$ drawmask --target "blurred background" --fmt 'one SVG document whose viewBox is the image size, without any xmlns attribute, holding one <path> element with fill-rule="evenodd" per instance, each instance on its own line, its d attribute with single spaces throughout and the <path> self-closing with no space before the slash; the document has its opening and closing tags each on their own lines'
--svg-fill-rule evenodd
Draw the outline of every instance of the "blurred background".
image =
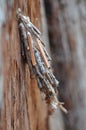
<svg viewBox="0 0 86 130">
<path fill-rule="evenodd" d="M 60 81 L 59 88 L 60 95 L 59 96 L 60 100 L 64 101 L 65 102 L 65 106 L 68 110 L 69 111 L 68 115 L 66 115 L 62 114 L 63 118 L 63 121 L 65 125 L 65 130 L 86 130 L 86 122 L 85 124 L 86 118 L 86 70 L 86 0 L 44 0 L 47 22 L 48 26 L 48 30 L 50 45 L 51 54 L 52 58 L 52 63 L 54 70 L 54 72 L 58 80 Z"/>
<path fill-rule="evenodd" d="M 52 58 L 52 65 L 53 71 L 57 79 L 60 81 L 59 86 L 59 100 L 65 103 L 65 107 L 68 111 L 68 114 L 65 114 L 58 109 L 54 114 L 50 116 L 48 114 L 47 118 L 48 126 L 46 129 L 51 130 L 86 130 L 86 0 L 41 0 L 40 3 L 41 11 L 41 15 L 42 29 L 44 42 L 45 40 L 47 44 L 46 46 Z M 11 7 L 14 1 L 10 0 L 0 0 L 0 30 L 2 29 L 1 28 L 6 26 L 6 22 L 4 25 L 3 22 L 5 18 L 6 14 L 7 13 L 4 13 L 6 3 L 7 1 L 7 9 L 9 6 L 10 10 L 9 17 L 12 17 L 11 11 Z M 1 96 L 0 101 L 0 105 L 1 107 L 2 97 L 3 80 L 2 63 L 2 54 L 1 43 L 0 46 L 0 87 L 1 89 L 0 94 Z M 21 5 L 22 9 L 26 10 L 26 6 L 24 7 L 22 6 L 21 1 L 18 2 L 21 2 L 17 4 Z M 0 32 L 0 40 L 2 39 L 1 30 Z M 41 25 L 37 24 L 38 28 L 39 27 Z M 6 36 L 7 40 L 8 40 L 8 35 Z M 11 29 L 10 27 L 9 31 L 9 33 Z M 13 10 L 14 12 L 14 8 L 13 6 Z M 16 8 L 18 7 L 17 5 Z"/>
</svg>

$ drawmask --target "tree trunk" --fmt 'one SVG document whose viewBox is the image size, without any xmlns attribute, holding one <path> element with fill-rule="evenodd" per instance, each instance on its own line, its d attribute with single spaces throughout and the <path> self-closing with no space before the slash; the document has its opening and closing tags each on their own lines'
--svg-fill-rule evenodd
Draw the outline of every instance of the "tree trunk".
<svg viewBox="0 0 86 130">
<path fill-rule="evenodd" d="M 40 12 L 40 1 L 38 0 L 17 0 L 13 1 L 5 0 L 7 1 L 2 1 L 3 5 L 5 5 L 4 11 L 3 9 L 4 22 L 2 25 L 2 31 L 1 35 L 3 55 L 3 60 L 2 64 L 3 70 L 3 85 L 0 85 L 1 86 L 3 87 L 4 96 L 2 114 L 1 112 L 2 116 L 1 129 L 6 130 L 47 130 L 48 128 L 48 122 L 47 107 L 43 101 L 42 101 L 40 96 L 40 92 L 37 85 L 36 79 L 30 79 L 30 75 L 29 70 L 27 64 L 25 64 L 21 56 L 20 51 L 20 45 L 16 16 L 16 11 L 18 7 L 21 8 L 21 9 L 25 15 L 29 15 L 31 19 L 31 20 L 40 30 L 41 26 L 40 21 L 41 21 Z M 0 60 L 1 62 L 1 57 Z"/>
<path fill-rule="evenodd" d="M 86 57 L 85 59 L 86 52 L 85 47 L 86 49 L 86 42 L 85 44 L 86 38 L 86 1 L 84 0 L 45 0 L 46 9 L 48 20 L 48 26 L 51 45 L 51 49 L 53 62 L 53 65 L 55 69 L 55 73 L 57 76 L 60 82 L 61 91 L 60 91 L 62 99 L 63 100 L 64 98 L 67 108 L 69 109 L 69 113 L 68 116 L 65 116 L 65 124 L 69 127 L 66 127 L 66 130 L 68 129 L 77 130 L 82 130 L 80 129 L 86 130 L 86 122 L 85 124 L 86 118 L 86 99 L 85 101 L 86 93 Z"/>
</svg>

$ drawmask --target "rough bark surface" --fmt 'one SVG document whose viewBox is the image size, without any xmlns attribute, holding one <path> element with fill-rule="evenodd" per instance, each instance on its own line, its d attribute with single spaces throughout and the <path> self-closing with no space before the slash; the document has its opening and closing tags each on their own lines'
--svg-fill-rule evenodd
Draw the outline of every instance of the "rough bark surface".
<svg viewBox="0 0 86 130">
<path fill-rule="evenodd" d="M 41 28 L 40 23 L 40 1 L 38 0 L 19 0 L 11 1 L 7 0 L 6 2 L 5 0 L 5 20 L 2 26 L 2 33 L 1 35 L 2 39 L 3 59 L 3 67 L 4 87 L 3 89 L 4 93 L 4 100 L 2 112 L 2 129 L 5 130 L 46 130 L 48 129 L 47 124 L 48 126 L 47 113 L 47 108 L 45 104 L 41 99 L 39 90 L 37 85 L 36 78 L 32 79 L 30 79 L 30 75 L 27 64 L 25 64 L 21 56 L 20 51 L 20 44 L 18 32 L 16 16 L 16 9 L 19 7 L 23 11 L 25 15 L 29 15 L 31 19 L 31 20 L 39 29 Z"/>
</svg>

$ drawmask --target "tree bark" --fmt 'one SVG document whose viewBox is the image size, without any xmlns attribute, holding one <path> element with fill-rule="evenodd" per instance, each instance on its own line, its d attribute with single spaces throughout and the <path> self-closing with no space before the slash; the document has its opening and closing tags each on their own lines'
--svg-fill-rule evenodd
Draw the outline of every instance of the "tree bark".
<svg viewBox="0 0 86 130">
<path fill-rule="evenodd" d="M 2 112 L 2 121 L 1 126 L 3 130 L 47 130 L 48 128 L 48 122 L 47 107 L 43 101 L 41 99 L 40 92 L 37 85 L 36 78 L 32 79 L 30 79 L 30 75 L 29 70 L 27 64 L 25 64 L 21 56 L 20 51 L 20 45 L 16 16 L 16 12 L 17 8 L 21 8 L 21 9 L 25 15 L 29 15 L 31 19 L 32 22 L 40 29 L 41 29 L 41 24 L 40 5 L 40 1 L 38 0 L 18 0 L 12 1 L 6 0 L 8 1 L 3 1 L 5 5 L 5 9 L 4 13 L 5 19 L 3 24 L 2 25 L 2 31 L 1 35 L 3 55 L 3 60 L 2 64 L 3 70 L 3 80 L 4 78 L 3 85 L 3 90 L 4 96 Z"/>
<path fill-rule="evenodd" d="M 80 129 L 86 130 L 86 122 L 85 124 L 86 116 L 86 99 L 85 101 L 86 93 L 86 66 L 86 58 L 85 60 L 86 50 L 85 52 L 86 45 L 85 40 L 86 42 L 86 35 L 85 37 L 86 31 L 86 1 L 82 0 L 45 0 L 47 14 L 48 20 L 48 25 L 51 47 L 52 56 L 55 75 L 57 75 L 58 78 L 60 82 L 60 87 L 61 87 L 60 91 L 61 99 L 59 100 L 64 100 L 68 109 L 69 109 L 69 113 L 68 116 L 65 116 L 65 120 L 64 120 L 67 127 L 66 126 L 66 130 L 68 129 L 75 130 L 82 130 Z"/>
</svg>

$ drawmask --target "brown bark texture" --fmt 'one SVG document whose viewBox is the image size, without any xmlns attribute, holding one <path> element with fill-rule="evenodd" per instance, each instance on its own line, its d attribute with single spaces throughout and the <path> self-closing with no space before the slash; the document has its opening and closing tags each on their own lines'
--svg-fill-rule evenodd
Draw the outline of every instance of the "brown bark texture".
<svg viewBox="0 0 86 130">
<path fill-rule="evenodd" d="M 85 124 L 86 118 L 86 48 L 86 1 L 84 0 L 45 0 L 47 19 L 48 17 L 48 25 L 50 41 L 52 58 L 53 60 L 54 71 L 60 82 L 60 96 L 61 100 L 65 99 L 64 100 L 66 106 L 69 111 L 68 115 L 64 116 L 64 121 L 66 126 L 66 130 L 86 130 L 86 122 Z"/>
<path fill-rule="evenodd" d="M 1 35 L 2 45 L 2 54 L 3 60 L 2 64 L 3 72 L 3 106 L 1 114 L 2 115 L 1 128 L 3 130 L 47 130 L 48 128 L 48 124 L 47 107 L 43 101 L 42 100 L 40 94 L 40 92 L 37 85 L 36 78 L 32 79 L 30 79 L 30 75 L 29 70 L 27 65 L 23 60 L 21 56 L 20 49 L 20 43 L 18 31 L 16 16 L 16 12 L 17 8 L 21 8 L 21 9 L 25 15 L 29 15 L 31 19 L 32 22 L 40 29 L 41 27 L 40 2 L 39 0 L 15 0 L 11 1 L 7 0 L 5 1 L 3 1 L 5 5 L 5 9 L 4 13 L 5 19 L 3 24 L 2 25 L 2 31 Z"/>
</svg>

